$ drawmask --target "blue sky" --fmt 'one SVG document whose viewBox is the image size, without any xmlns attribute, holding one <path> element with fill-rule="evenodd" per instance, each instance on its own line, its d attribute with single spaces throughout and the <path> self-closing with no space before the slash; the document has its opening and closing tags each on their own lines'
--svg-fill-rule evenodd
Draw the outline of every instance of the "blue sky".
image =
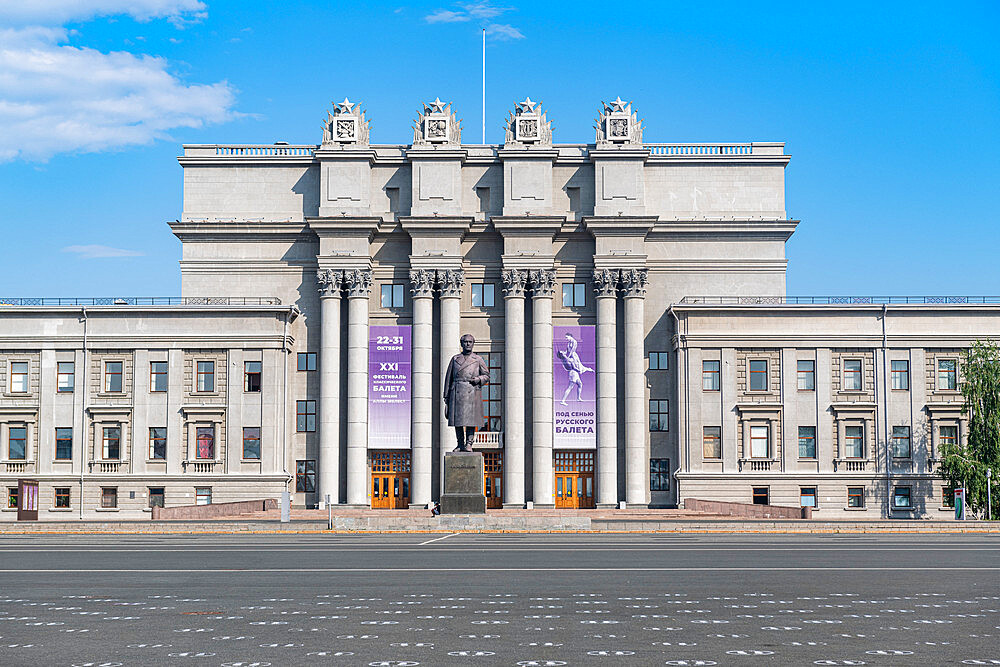
<svg viewBox="0 0 1000 667">
<path fill-rule="evenodd" d="M 0 218 L 7 248 L 0 269 L 0 296 L 178 295 L 180 245 L 165 225 L 181 211 L 181 170 L 175 159 L 182 143 L 319 143 L 321 121 L 332 100 L 360 98 L 373 122 L 373 143 L 408 143 L 416 108 L 436 96 L 454 102 L 468 143 L 480 140 L 480 26 L 488 26 L 487 142 L 502 141 L 501 122 L 514 101 L 527 95 L 544 103 L 558 142 L 590 142 L 600 99 L 629 98 L 645 121 L 647 142 L 785 141 L 792 160 L 785 173 L 788 216 L 803 221 L 788 245 L 788 294 L 908 295 L 1000 293 L 997 253 L 1000 200 L 1000 2 L 658 3 L 418 3 L 172 0 L 0 0 Z"/>
</svg>

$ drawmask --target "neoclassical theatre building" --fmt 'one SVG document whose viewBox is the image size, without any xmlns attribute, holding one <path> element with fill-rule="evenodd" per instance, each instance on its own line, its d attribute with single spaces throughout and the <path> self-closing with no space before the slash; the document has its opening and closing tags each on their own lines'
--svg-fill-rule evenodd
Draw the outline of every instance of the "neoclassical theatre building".
<svg viewBox="0 0 1000 667">
<path fill-rule="evenodd" d="M 456 445 L 442 398 L 442 372 L 467 332 L 490 369 L 475 448 L 485 455 L 488 504 L 496 508 L 672 507 L 690 498 L 812 507 L 819 517 L 938 517 L 950 499 L 933 472 L 940 443 L 964 438 L 959 354 L 973 339 L 1000 335 L 999 304 L 988 298 L 794 299 L 785 296 L 785 244 L 798 225 L 784 211 L 784 144 L 767 142 L 694 144 L 649 143 L 631 102 L 601 104 L 593 144 L 558 144 L 542 106 L 526 98 L 511 109 L 502 145 L 462 144 L 461 125 L 448 102 L 427 102 L 414 122 L 412 145 L 374 144 L 361 106 L 346 99 L 326 115 L 320 145 L 186 145 L 183 156 L 183 212 L 169 227 L 182 243 L 182 296 L 174 299 L 6 299 L 0 311 L 0 482 L 9 494 L 4 519 L 13 519 L 18 479 L 39 480 L 41 516 L 142 516 L 149 508 L 275 497 L 288 488 L 298 506 L 342 505 L 381 508 L 425 507 L 441 494 L 442 457 Z"/>
</svg>

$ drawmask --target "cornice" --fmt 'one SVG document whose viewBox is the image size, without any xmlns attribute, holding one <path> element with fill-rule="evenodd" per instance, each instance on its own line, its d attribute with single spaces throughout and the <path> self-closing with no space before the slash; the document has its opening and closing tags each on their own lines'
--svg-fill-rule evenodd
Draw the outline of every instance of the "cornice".
<svg viewBox="0 0 1000 667">
<path fill-rule="evenodd" d="M 231 240 L 236 235 L 241 241 L 264 240 L 296 240 L 304 235 L 309 235 L 309 224 L 301 221 L 291 222 L 210 222 L 175 221 L 168 224 L 174 235 L 183 242 L 189 240 L 209 241 L 214 240 Z"/>
<path fill-rule="evenodd" d="M 501 162 L 507 160 L 548 160 L 554 163 L 559 156 L 559 150 L 555 148 L 549 147 L 527 148 L 529 147 L 509 148 L 504 147 L 499 149 L 497 155 Z"/>
<path fill-rule="evenodd" d="M 520 237 L 544 237 L 552 239 L 561 229 L 566 220 L 565 216 L 494 216 L 490 219 L 495 229 L 503 236 Z"/>
<path fill-rule="evenodd" d="M 474 222 L 474 218 L 470 216 L 400 216 L 399 221 L 403 230 L 411 235 L 426 236 L 453 236 L 457 233 L 463 235 L 469 231 Z"/>
<path fill-rule="evenodd" d="M 649 231 L 649 237 L 666 236 L 673 238 L 717 238 L 721 236 L 738 236 L 749 239 L 757 238 L 786 241 L 791 237 L 800 221 L 796 220 L 722 221 L 692 220 L 688 221 L 678 220 L 666 221 L 659 218 Z"/>
<path fill-rule="evenodd" d="M 658 220 L 657 216 L 585 216 L 583 220 L 584 226 L 594 237 L 603 236 L 613 236 L 617 237 L 628 236 L 645 236 L 651 230 Z"/>
</svg>

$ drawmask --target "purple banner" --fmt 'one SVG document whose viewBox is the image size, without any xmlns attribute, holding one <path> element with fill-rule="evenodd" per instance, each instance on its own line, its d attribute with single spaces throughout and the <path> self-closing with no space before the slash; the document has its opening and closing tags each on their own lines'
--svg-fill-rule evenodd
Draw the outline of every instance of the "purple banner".
<svg viewBox="0 0 1000 667">
<path fill-rule="evenodd" d="M 592 325 L 575 326 L 553 326 L 554 435 L 553 444 L 554 449 L 596 449 L 596 327 Z"/>
<path fill-rule="evenodd" d="M 411 326 L 369 326 L 368 449 L 408 449 L 410 445 L 411 411 Z"/>
</svg>

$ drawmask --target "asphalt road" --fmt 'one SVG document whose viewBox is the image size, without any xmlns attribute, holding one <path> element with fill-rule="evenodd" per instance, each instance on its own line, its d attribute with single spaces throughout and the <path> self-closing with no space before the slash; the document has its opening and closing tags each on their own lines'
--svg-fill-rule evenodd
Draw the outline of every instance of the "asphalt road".
<svg viewBox="0 0 1000 667">
<path fill-rule="evenodd" d="M 978 535 L 436 535 L 409 535 L 77 536 L 0 536 L 0 665 L 476 665 L 716 665 L 801 664 L 837 665 L 1000 664 L 1000 537 Z"/>
</svg>

